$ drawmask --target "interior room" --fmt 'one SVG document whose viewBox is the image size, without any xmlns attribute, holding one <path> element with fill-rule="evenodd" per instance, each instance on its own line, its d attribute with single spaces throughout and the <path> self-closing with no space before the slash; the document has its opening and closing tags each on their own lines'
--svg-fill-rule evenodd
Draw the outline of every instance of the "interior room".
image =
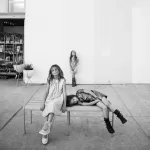
<svg viewBox="0 0 150 150">
<path fill-rule="evenodd" d="M 15 71 L 13 65 L 20 62 L 20 63 L 24 61 L 24 19 L 10 19 L 6 18 L 8 19 L 0 19 L 0 74 L 1 78 L 5 78 L 12 77 L 16 76 L 16 69 Z"/>
</svg>

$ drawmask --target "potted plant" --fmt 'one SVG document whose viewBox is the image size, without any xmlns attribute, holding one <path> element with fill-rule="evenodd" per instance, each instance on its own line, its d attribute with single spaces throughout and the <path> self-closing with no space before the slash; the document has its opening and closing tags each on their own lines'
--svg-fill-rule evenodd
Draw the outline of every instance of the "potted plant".
<svg viewBox="0 0 150 150">
<path fill-rule="evenodd" d="M 25 70 L 34 70 L 32 64 L 25 64 L 24 69 Z"/>
<path fill-rule="evenodd" d="M 30 79 L 33 75 L 34 73 L 34 69 L 32 64 L 25 64 L 23 72 L 24 80 L 26 82 L 30 81 L 31 83 Z"/>
</svg>

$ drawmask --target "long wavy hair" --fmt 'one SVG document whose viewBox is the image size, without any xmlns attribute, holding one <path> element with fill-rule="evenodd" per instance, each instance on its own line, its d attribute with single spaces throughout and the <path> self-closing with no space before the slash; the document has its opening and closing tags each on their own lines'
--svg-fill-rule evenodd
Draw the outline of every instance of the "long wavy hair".
<svg viewBox="0 0 150 150">
<path fill-rule="evenodd" d="M 50 83 L 54 78 L 54 76 L 52 74 L 52 68 L 55 67 L 57 68 L 59 72 L 58 77 L 59 82 L 61 78 L 62 80 L 64 77 L 64 75 L 62 69 L 56 64 L 54 64 L 54 66 L 53 64 L 49 70 L 47 81 L 47 83 L 49 83 L 50 85 Z"/>
<path fill-rule="evenodd" d="M 70 103 L 73 97 L 79 98 L 75 95 L 67 95 L 66 102 L 66 106 L 72 107 L 73 106 L 78 104 L 79 103 L 73 104 Z"/>
<path fill-rule="evenodd" d="M 72 56 L 73 58 L 72 52 L 75 52 L 75 60 L 77 63 L 78 59 L 78 58 L 75 51 L 73 49 L 70 54 L 70 59 L 69 59 L 71 63 Z"/>
</svg>

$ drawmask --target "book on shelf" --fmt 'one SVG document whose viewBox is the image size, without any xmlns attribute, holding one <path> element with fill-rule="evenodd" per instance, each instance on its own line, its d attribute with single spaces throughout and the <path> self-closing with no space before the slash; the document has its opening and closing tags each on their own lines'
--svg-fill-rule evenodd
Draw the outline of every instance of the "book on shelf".
<svg viewBox="0 0 150 150">
<path fill-rule="evenodd" d="M 17 46 L 17 52 L 20 52 L 20 46 Z"/>
<path fill-rule="evenodd" d="M 0 52 L 3 52 L 4 50 L 4 45 L 0 45 Z"/>
</svg>

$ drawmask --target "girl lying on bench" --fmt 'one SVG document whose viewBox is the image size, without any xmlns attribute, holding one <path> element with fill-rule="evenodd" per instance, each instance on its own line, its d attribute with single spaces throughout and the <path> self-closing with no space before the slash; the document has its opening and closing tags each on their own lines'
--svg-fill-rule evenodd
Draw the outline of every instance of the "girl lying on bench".
<svg viewBox="0 0 150 150">
<path fill-rule="evenodd" d="M 87 106 L 91 106 L 95 105 L 102 109 L 105 123 L 106 123 L 106 127 L 109 133 L 113 133 L 115 132 L 111 124 L 110 125 L 109 116 L 109 111 L 113 112 L 113 113 L 118 116 L 117 117 L 121 120 L 122 124 L 126 123 L 127 121 L 123 116 L 118 109 L 114 108 L 114 107 L 111 103 L 107 98 L 107 95 L 104 94 L 94 90 L 89 91 L 91 90 L 89 90 L 79 89 L 76 93 L 76 95 L 68 95 L 67 98 L 66 105 L 69 106 L 77 105 L 78 103 L 78 105 Z"/>
</svg>

